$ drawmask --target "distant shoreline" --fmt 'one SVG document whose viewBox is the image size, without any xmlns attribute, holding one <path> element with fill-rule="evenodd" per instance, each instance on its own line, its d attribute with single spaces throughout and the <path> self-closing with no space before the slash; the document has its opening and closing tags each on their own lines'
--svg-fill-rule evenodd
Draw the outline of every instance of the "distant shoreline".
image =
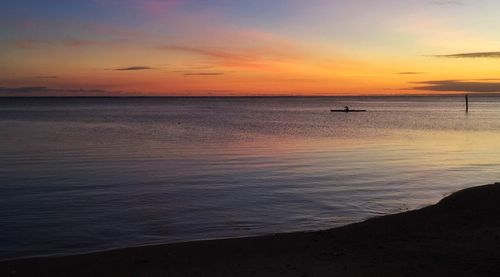
<svg viewBox="0 0 500 277">
<path fill-rule="evenodd" d="M 69 99 L 73 98 L 78 99 L 107 98 L 120 98 L 124 99 L 131 98 L 131 99 L 138 98 L 183 98 L 244 98 L 315 98 L 400 98 L 423 97 L 459 97 L 463 98 L 467 93 L 454 93 L 452 94 L 409 94 L 401 95 L 403 94 L 391 95 L 384 94 L 362 95 L 272 95 L 274 94 L 266 95 L 183 95 L 137 95 L 107 95 L 99 96 L 91 95 L 87 96 L 79 95 L 74 96 L 70 95 L 51 96 L 51 95 L 44 96 L 40 95 L 30 95 L 20 96 L 0 95 L 0 99 L 27 99 L 31 98 L 35 99 L 40 98 L 53 99 Z M 500 97 L 500 93 L 470 93 L 468 97 Z"/>
<path fill-rule="evenodd" d="M 258 237 L 202 241 L 130 248 L 63 257 L 33 258 L 0 262 L 0 276 L 200 276 L 496 276 L 500 274 L 500 183 L 461 190 L 446 197 L 437 204 L 418 210 L 370 219 L 366 221 L 324 231 L 289 233 Z"/>
</svg>

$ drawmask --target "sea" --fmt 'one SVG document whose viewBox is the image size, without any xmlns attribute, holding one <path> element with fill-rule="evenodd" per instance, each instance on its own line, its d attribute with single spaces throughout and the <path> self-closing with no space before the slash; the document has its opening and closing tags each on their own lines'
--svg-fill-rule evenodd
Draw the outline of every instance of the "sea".
<svg viewBox="0 0 500 277">
<path fill-rule="evenodd" d="M 125 98 L 0 98 L 0 260 L 38 256 L 57 256 L 136 246 L 213 239 L 254 236 L 286 232 L 322 230 L 365 220 L 369 218 L 416 209 L 433 204 L 453 192 L 461 189 L 500 181 L 500 96 L 469 95 L 470 111 L 466 113 L 464 96 L 326 97 L 149 97 Z M 366 109 L 364 113 L 332 113 L 329 109 L 342 109 L 347 105 L 352 109 Z"/>
</svg>

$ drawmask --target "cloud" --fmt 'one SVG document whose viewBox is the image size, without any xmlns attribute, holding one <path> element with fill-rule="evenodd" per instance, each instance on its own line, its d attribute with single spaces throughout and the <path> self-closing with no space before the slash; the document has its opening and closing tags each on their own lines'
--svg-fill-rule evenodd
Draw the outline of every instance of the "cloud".
<svg viewBox="0 0 500 277">
<path fill-rule="evenodd" d="M 201 55 L 222 59 L 229 60 L 251 60 L 254 56 L 249 53 L 242 53 L 231 51 L 223 50 L 208 48 L 201 48 L 185 46 L 171 45 L 164 45 L 160 47 L 161 49 L 170 50 L 181 52 L 186 52 Z"/>
<path fill-rule="evenodd" d="M 274 51 L 273 49 L 262 49 L 258 48 L 254 49 L 241 49 L 237 50 L 233 49 L 232 50 L 217 48 L 206 48 L 175 45 L 163 45 L 159 47 L 164 50 L 182 52 L 207 57 L 213 60 L 215 62 L 210 66 L 218 66 L 249 69 L 273 71 L 283 63 L 290 62 L 297 58 L 293 57 L 287 53 Z"/>
<path fill-rule="evenodd" d="M 48 92 L 51 90 L 46 87 L 40 86 L 27 86 L 25 87 L 9 87 L 11 88 L 4 87 L 0 87 L 0 93 L 3 94 L 24 94 L 43 93 Z"/>
<path fill-rule="evenodd" d="M 224 73 L 220 72 L 192 72 L 190 73 L 184 73 L 184 76 L 217 76 L 224 75 Z"/>
<path fill-rule="evenodd" d="M 483 93 L 500 92 L 500 82 L 484 82 L 477 80 L 437 80 L 433 81 L 413 82 L 421 85 L 410 89 L 415 90 L 438 91 L 443 92 L 474 92 Z"/>
<path fill-rule="evenodd" d="M 117 71 L 137 71 L 146 70 L 150 70 L 154 69 L 153 67 L 145 66 L 129 66 L 131 67 L 117 68 L 112 70 Z"/>
<path fill-rule="evenodd" d="M 38 49 L 44 47 L 59 47 L 57 46 L 76 48 L 82 47 L 103 46 L 111 46 L 117 44 L 122 45 L 126 43 L 131 43 L 131 41 L 124 39 L 95 40 L 77 39 L 64 39 L 50 40 L 28 39 L 16 39 L 10 42 L 16 47 L 22 49 Z"/>
<path fill-rule="evenodd" d="M 59 77 L 57 76 L 36 76 L 32 78 L 39 79 L 56 79 Z"/>
<path fill-rule="evenodd" d="M 0 95 L 9 96 L 24 96 L 28 95 L 33 96 L 47 96 L 56 95 L 75 96 L 79 95 L 90 96 L 96 96 L 111 95 L 116 94 L 121 92 L 116 92 L 100 89 L 71 89 L 57 88 L 53 88 L 42 86 L 23 86 L 19 87 L 0 87 Z"/>
<path fill-rule="evenodd" d="M 395 74 L 402 75 L 412 75 L 425 74 L 425 72 L 399 72 Z"/>
<path fill-rule="evenodd" d="M 500 58 L 500 52 L 474 52 L 472 53 L 461 53 L 457 54 L 441 55 L 433 55 L 433 57 L 442 58 Z"/>
</svg>

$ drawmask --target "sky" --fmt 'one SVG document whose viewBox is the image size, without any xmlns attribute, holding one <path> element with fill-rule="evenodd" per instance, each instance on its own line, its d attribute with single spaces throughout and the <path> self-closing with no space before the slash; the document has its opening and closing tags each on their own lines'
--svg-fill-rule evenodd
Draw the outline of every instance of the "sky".
<svg viewBox="0 0 500 277">
<path fill-rule="evenodd" d="M 282 95 L 371 95 L 475 93 L 500 92 L 500 16 L 500 1 L 492 0 L 213 0 L 1 0 L 0 8 L 0 96 L 40 96 L 59 95 L 70 96 L 135 95 L 139 96 Z"/>
</svg>

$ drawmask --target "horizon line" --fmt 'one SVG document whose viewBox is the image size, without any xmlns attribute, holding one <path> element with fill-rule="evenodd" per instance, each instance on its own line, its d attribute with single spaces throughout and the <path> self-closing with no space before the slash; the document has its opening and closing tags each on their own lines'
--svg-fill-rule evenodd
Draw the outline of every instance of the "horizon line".
<svg viewBox="0 0 500 277">
<path fill-rule="evenodd" d="M 483 96 L 492 96 L 499 97 L 500 93 L 455 93 L 451 94 L 367 94 L 345 95 L 90 95 L 86 96 L 82 95 L 10 95 L 0 96 L 0 99 L 15 98 L 321 98 L 344 97 L 441 97 L 445 96 L 462 97 L 466 95 Z"/>
</svg>

